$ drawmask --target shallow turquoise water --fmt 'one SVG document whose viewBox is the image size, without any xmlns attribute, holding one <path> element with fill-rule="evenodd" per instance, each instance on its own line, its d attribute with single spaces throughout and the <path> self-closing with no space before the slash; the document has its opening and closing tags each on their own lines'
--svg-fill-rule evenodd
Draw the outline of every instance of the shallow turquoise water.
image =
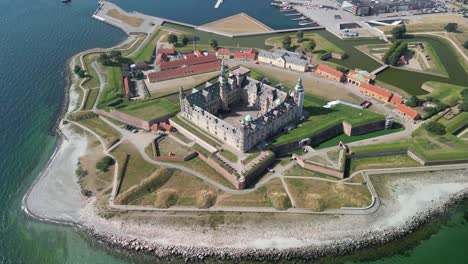
<svg viewBox="0 0 468 264">
<path fill-rule="evenodd" d="M 64 96 L 64 69 L 67 58 L 78 52 L 92 47 L 108 47 L 116 44 L 125 38 L 124 34 L 117 29 L 94 20 L 90 16 L 97 3 L 93 0 L 76 0 L 69 4 L 63 4 L 58 0 L 0 0 L 0 69 L 2 73 L 0 80 L 0 121 L 1 125 L 0 140 L 0 233 L 0 263 L 137 263 L 139 260 L 126 258 L 119 254 L 107 251 L 96 243 L 83 238 L 74 228 L 37 222 L 24 214 L 21 210 L 21 199 L 34 179 L 47 162 L 55 147 L 57 139 L 54 135 L 53 129 L 61 109 Z M 382 259 L 374 263 L 442 263 L 463 263 L 468 242 L 468 228 L 466 224 L 467 207 L 460 207 L 449 219 L 450 221 L 428 240 L 424 241 L 418 246 L 402 255 L 393 255 Z M 177 5 L 176 1 L 146 0 L 131 1 L 117 0 L 130 7 L 134 5 L 144 9 L 145 5 L 156 8 L 154 2 L 169 9 Z M 234 3 L 242 3 L 235 0 L 226 0 L 236 7 Z M 202 0 L 182 0 L 189 3 Z M 204 13 L 192 13 L 197 16 Z M 222 8 L 228 8 L 230 4 Z"/>
</svg>

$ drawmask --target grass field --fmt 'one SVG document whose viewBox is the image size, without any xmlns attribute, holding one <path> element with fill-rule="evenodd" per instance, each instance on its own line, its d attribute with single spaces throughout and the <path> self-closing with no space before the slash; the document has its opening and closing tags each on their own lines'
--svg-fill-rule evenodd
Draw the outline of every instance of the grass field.
<svg viewBox="0 0 468 264">
<path fill-rule="evenodd" d="M 218 153 L 229 161 L 234 163 L 238 161 L 238 156 L 237 156 L 233 153 L 228 150 L 224 149 Z"/>
<path fill-rule="evenodd" d="M 79 121 L 79 123 L 87 127 L 103 138 L 103 139 L 106 143 L 106 147 L 108 147 L 117 141 L 120 137 L 120 133 L 108 125 L 103 121 L 96 117 L 94 118 L 86 119 Z"/>
<path fill-rule="evenodd" d="M 189 125 L 189 121 L 183 120 L 180 118 L 176 116 L 170 118 L 173 120 L 178 124 L 187 130 L 201 139 L 212 146 L 216 147 L 222 145 L 222 143 L 207 134 L 199 129 L 194 128 L 190 123 Z"/>
<path fill-rule="evenodd" d="M 120 67 L 116 67 L 106 66 L 105 69 L 106 73 L 107 84 L 104 88 L 100 96 L 98 104 L 98 108 L 108 110 L 109 108 L 108 104 L 118 99 L 123 97 L 125 93 L 123 84 L 122 79 L 122 75 Z"/>
<path fill-rule="evenodd" d="M 357 171 L 361 170 L 370 169 L 391 168 L 412 167 L 422 166 L 404 153 L 400 155 L 383 156 L 375 157 L 371 157 L 355 159 L 351 159 L 347 162 L 349 162 L 350 174 Z"/>
<path fill-rule="evenodd" d="M 316 33 L 304 33 L 304 40 L 302 43 L 298 43 L 295 33 L 290 35 L 292 42 L 291 46 L 295 47 L 299 51 L 305 51 L 305 47 L 309 39 L 313 39 L 316 43 L 316 47 L 313 52 L 315 54 L 336 53 L 341 54 L 345 54 L 345 51 L 341 49 L 320 35 Z M 265 42 L 268 45 L 278 48 L 282 48 L 282 41 L 285 36 L 279 37 L 274 37 L 266 39 Z"/>
<path fill-rule="evenodd" d="M 164 139 L 159 141 L 158 143 L 158 147 L 160 152 L 160 156 L 167 156 L 170 151 L 176 157 L 184 157 L 193 151 L 189 148 L 181 144 L 169 137 L 165 137 Z M 152 154 L 152 149 L 151 152 Z"/>
<path fill-rule="evenodd" d="M 83 60 L 85 64 L 85 68 L 87 76 L 87 80 L 83 85 L 84 88 L 90 89 L 99 87 L 99 79 L 98 79 L 96 71 L 91 67 L 91 63 L 96 60 L 99 55 L 100 54 L 94 53 L 93 53 L 83 56 Z"/>
<path fill-rule="evenodd" d="M 318 146 L 314 146 L 315 149 L 327 148 L 328 147 L 337 146 L 339 143 L 341 141 L 347 144 L 353 142 L 367 139 L 381 136 L 403 131 L 404 129 L 405 128 L 400 125 L 391 129 L 386 129 L 373 132 L 355 136 L 347 136 L 346 134 L 342 134 L 338 136 L 328 140 L 321 143 Z"/>
<path fill-rule="evenodd" d="M 371 195 L 366 185 L 347 185 L 340 183 L 334 183 L 320 180 L 308 179 L 285 179 L 291 194 L 298 208 L 304 208 L 311 209 L 315 211 L 322 211 L 328 209 L 338 209 L 342 207 L 365 207 L 369 205 L 371 201 Z"/>
<path fill-rule="evenodd" d="M 136 62 L 142 61 L 146 61 L 147 62 L 151 61 L 154 54 L 157 41 L 160 39 L 163 34 L 167 33 L 167 31 L 160 28 L 157 28 L 150 36 L 146 42 L 144 47 L 140 48 L 138 52 L 133 56 L 129 57 L 131 59 Z"/>
<path fill-rule="evenodd" d="M 183 171 L 177 170 L 175 174 L 170 177 L 169 180 L 157 189 L 150 192 L 146 192 L 138 199 L 131 203 L 134 205 L 155 205 L 158 197 L 164 190 L 170 190 L 175 192 L 177 198 L 174 206 L 183 206 L 202 207 L 204 208 L 209 207 L 215 203 L 217 196 L 223 193 L 223 192 L 211 185 L 198 178 Z M 202 201 L 208 198 L 208 194 L 210 194 L 209 201 Z"/>
<path fill-rule="evenodd" d="M 183 165 L 202 174 L 219 183 L 229 188 L 234 188 L 233 184 L 231 183 L 225 178 L 220 174 L 201 159 L 197 157 L 183 163 Z"/>
<path fill-rule="evenodd" d="M 140 183 L 144 179 L 151 175 L 155 171 L 159 168 L 159 166 L 146 162 L 140 155 L 138 151 L 130 142 L 124 142 L 121 144 L 112 151 L 112 155 L 118 160 L 119 172 L 122 172 L 123 167 L 126 156 L 129 155 L 129 159 L 125 170 L 121 182 L 119 193 L 121 193 L 127 190 L 131 187 Z"/>
<path fill-rule="evenodd" d="M 96 101 L 97 97 L 99 93 L 99 89 L 97 88 L 93 88 L 95 89 L 90 89 L 87 98 L 86 102 L 84 106 L 84 110 L 91 110 L 93 107 Z"/>
<path fill-rule="evenodd" d="M 178 96 L 170 95 L 172 96 L 168 96 L 142 102 L 128 102 L 127 106 L 120 107 L 119 110 L 140 118 L 144 120 L 150 120 L 156 118 L 160 116 L 168 115 L 172 116 L 179 112 Z"/>
<path fill-rule="evenodd" d="M 351 125 L 356 126 L 384 119 L 382 115 L 366 110 L 358 109 L 343 105 L 338 105 L 333 108 L 328 109 L 323 107 L 327 102 L 324 100 L 307 93 L 304 100 L 304 110 L 311 114 L 308 119 L 301 123 L 299 127 L 278 137 L 273 143 L 275 145 L 279 145 L 312 136 L 321 131 L 332 126 L 339 124 L 345 121 L 349 122 Z"/>
<path fill-rule="evenodd" d="M 450 120 L 446 120 L 442 118 L 438 120 L 440 121 L 437 122 L 444 124 L 446 127 L 447 132 L 452 133 L 453 135 L 454 132 L 467 124 L 468 124 L 468 112 L 462 112 L 457 115 Z"/>
<path fill-rule="evenodd" d="M 424 98 L 431 97 L 440 101 L 445 104 L 449 105 L 450 106 L 454 106 L 460 99 L 461 101 L 461 91 L 468 88 L 461 86 L 443 83 L 435 82 L 427 82 L 425 84 L 433 88 L 433 92 L 432 92 L 421 97 Z"/>
<path fill-rule="evenodd" d="M 273 179 L 265 185 L 261 187 L 257 190 L 251 193 L 239 195 L 231 194 L 226 194 L 219 196 L 217 201 L 216 206 L 241 207 L 274 207 L 278 209 L 285 209 L 291 207 L 291 203 L 285 191 L 282 183 L 280 179 Z"/>
<path fill-rule="evenodd" d="M 337 178 L 313 171 L 311 170 L 305 169 L 296 164 L 294 166 L 283 173 L 284 176 L 299 176 L 312 177 L 323 178 L 327 179 L 336 180 Z"/>
</svg>

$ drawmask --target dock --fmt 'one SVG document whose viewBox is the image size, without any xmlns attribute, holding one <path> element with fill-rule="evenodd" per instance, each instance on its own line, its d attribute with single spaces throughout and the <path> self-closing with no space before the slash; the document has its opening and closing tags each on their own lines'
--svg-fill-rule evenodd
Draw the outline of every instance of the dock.
<svg viewBox="0 0 468 264">
<path fill-rule="evenodd" d="M 218 9 L 223 2 L 225 0 L 217 0 L 217 1 L 214 7 L 216 9 Z"/>
<path fill-rule="evenodd" d="M 376 75 L 385 70 L 390 67 L 388 66 L 390 65 L 384 65 L 380 67 L 371 72 L 372 75 Z"/>
</svg>

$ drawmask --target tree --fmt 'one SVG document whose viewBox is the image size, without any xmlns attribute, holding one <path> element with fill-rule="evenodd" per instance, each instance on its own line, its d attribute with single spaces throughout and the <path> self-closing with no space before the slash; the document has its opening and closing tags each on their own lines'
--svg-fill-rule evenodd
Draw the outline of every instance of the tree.
<svg viewBox="0 0 468 264">
<path fill-rule="evenodd" d="M 102 64 L 103 65 L 107 66 L 111 64 L 111 62 L 110 57 L 105 53 L 101 53 L 103 54 L 100 54 L 98 58 L 98 62 Z"/>
<path fill-rule="evenodd" d="M 113 50 L 115 51 L 111 51 L 110 56 L 109 54 L 110 59 L 118 63 L 122 59 L 122 55 L 121 51 L 117 51 Z"/>
<path fill-rule="evenodd" d="M 457 32 L 458 30 L 458 24 L 456 23 L 449 23 L 443 28 L 448 32 Z"/>
<path fill-rule="evenodd" d="M 461 97 L 465 99 L 468 99 L 468 88 L 465 89 L 460 92 Z"/>
<path fill-rule="evenodd" d="M 186 46 L 188 44 L 189 40 L 190 39 L 186 36 L 184 34 L 181 41 L 184 46 Z"/>
<path fill-rule="evenodd" d="M 84 78 L 86 76 L 86 72 L 82 69 L 77 73 L 76 73 L 80 78 Z"/>
<path fill-rule="evenodd" d="M 316 44 L 314 40 L 312 39 L 310 39 L 307 44 L 306 49 L 311 52 L 316 48 Z"/>
<path fill-rule="evenodd" d="M 75 65 L 74 69 L 74 73 L 77 74 L 82 70 L 80 66 L 79 65 Z"/>
<path fill-rule="evenodd" d="M 465 41 L 464 45 L 463 45 L 465 49 L 468 49 L 468 41 Z"/>
<path fill-rule="evenodd" d="M 297 42 L 299 43 L 303 42 L 304 38 L 304 34 L 302 30 L 299 30 L 296 34 Z"/>
<path fill-rule="evenodd" d="M 406 27 L 403 23 L 403 25 L 395 27 L 391 30 L 391 34 L 394 38 L 399 39 L 403 37 L 405 35 L 406 31 Z"/>
<path fill-rule="evenodd" d="M 289 36 L 285 36 L 283 39 L 282 44 L 284 49 L 289 50 L 291 47 L 291 37 Z"/>
<path fill-rule="evenodd" d="M 177 35 L 171 33 L 170 35 L 169 33 L 168 40 L 169 44 L 177 44 L 178 40 L 178 39 Z"/>
<path fill-rule="evenodd" d="M 409 100 L 405 103 L 409 106 L 412 107 L 416 107 L 421 105 L 422 103 L 422 102 L 419 98 L 415 96 L 411 96 Z"/>
<path fill-rule="evenodd" d="M 459 104 L 459 108 L 461 111 L 468 112 L 468 99 L 466 98 Z"/>
<path fill-rule="evenodd" d="M 432 121 L 425 125 L 425 129 L 430 132 L 438 135 L 442 135 L 446 133 L 446 129 L 444 125 L 441 124 L 434 121 Z"/>
<path fill-rule="evenodd" d="M 214 39 L 210 39 L 209 44 L 212 48 L 216 50 L 218 49 L 218 45 L 219 45 L 217 40 Z"/>
<path fill-rule="evenodd" d="M 114 165 L 115 162 L 114 161 L 111 157 L 107 156 L 106 156 L 100 160 L 96 164 L 96 169 L 97 169 L 103 172 L 107 172 L 110 166 Z"/>
</svg>

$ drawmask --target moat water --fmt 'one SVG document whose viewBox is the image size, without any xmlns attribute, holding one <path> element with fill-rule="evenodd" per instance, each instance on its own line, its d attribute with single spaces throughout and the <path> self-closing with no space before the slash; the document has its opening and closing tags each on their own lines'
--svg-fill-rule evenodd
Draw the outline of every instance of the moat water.
<svg viewBox="0 0 468 264">
<path fill-rule="evenodd" d="M 134 257 L 130 258 L 102 247 L 97 243 L 82 236 L 77 228 L 39 222 L 27 216 L 21 209 L 21 199 L 38 174 L 43 168 L 56 147 L 57 139 L 53 130 L 63 106 L 64 92 L 65 65 L 68 58 L 77 52 L 95 47 L 108 47 L 116 44 L 125 39 L 125 35 L 119 30 L 94 20 L 90 17 L 96 6 L 96 1 L 92 0 L 73 1 L 68 4 L 63 4 L 58 0 L 0 0 L 0 70 L 2 74 L 0 81 L 0 121 L 1 125 L 0 140 L 1 149 L 0 156 L 0 263 L 140 263 L 145 261 Z M 465 203 L 452 210 L 439 221 L 435 222 L 404 243 L 395 243 L 379 249 L 374 249 L 359 253 L 349 258 L 339 258 L 339 262 L 399 263 L 464 263 L 468 241 L 468 205 Z M 129 10 L 160 9 L 167 13 L 186 16 L 186 22 L 203 23 L 208 21 L 202 8 L 211 8 L 215 1 L 188 0 L 174 1 L 150 0 L 117 0 L 116 3 Z M 262 5 L 268 2 L 263 0 L 227 0 L 220 10 L 218 18 L 242 10 L 268 24 L 268 15 L 260 12 Z M 181 2 L 196 8 L 187 12 Z M 162 15 L 148 11 L 149 14 Z"/>
</svg>

